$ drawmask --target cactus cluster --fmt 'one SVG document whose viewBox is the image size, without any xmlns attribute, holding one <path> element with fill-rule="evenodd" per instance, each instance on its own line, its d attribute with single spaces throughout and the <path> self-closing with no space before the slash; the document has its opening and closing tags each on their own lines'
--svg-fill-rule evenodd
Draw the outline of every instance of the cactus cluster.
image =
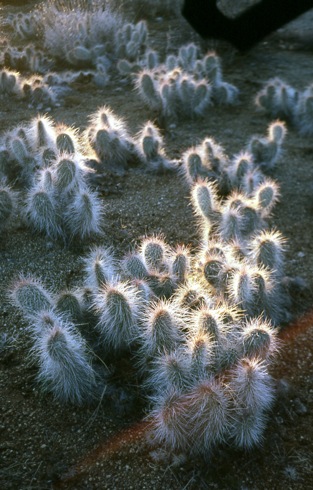
<svg viewBox="0 0 313 490">
<path fill-rule="evenodd" d="M 117 46 L 115 55 L 120 59 L 125 59 L 132 62 L 138 59 L 141 55 L 145 53 L 147 47 L 148 41 L 148 32 L 146 23 L 143 21 L 139 21 L 137 24 L 127 23 L 122 26 L 117 32 L 115 41 Z"/>
<path fill-rule="evenodd" d="M 248 449 L 261 443 L 268 414 L 274 399 L 274 384 L 267 369 L 278 348 L 276 327 L 288 317 L 288 295 L 282 288 L 284 242 L 279 232 L 264 229 L 266 222 L 277 198 L 277 187 L 271 182 L 263 182 L 250 197 L 237 190 L 222 202 L 211 182 L 198 180 L 192 187 L 191 198 L 198 219 L 201 236 L 198 250 L 193 252 L 184 246 L 170 247 L 161 235 L 146 236 L 136 248 L 120 259 L 116 258 L 111 247 L 97 245 L 83 259 L 83 281 L 79 287 L 56 294 L 49 292 L 39 279 L 20 277 L 11 289 L 11 300 L 27 318 L 33 345 L 30 355 L 36 359 L 39 367 L 38 378 L 44 389 L 49 390 L 60 401 L 78 403 L 89 402 L 101 396 L 105 387 L 108 398 L 112 395 L 112 378 L 108 369 L 103 369 L 103 365 L 111 367 L 115 377 L 127 373 L 124 380 L 146 397 L 153 443 L 175 453 L 183 452 L 190 456 L 209 457 L 217 444 L 225 443 Z"/>
<path fill-rule="evenodd" d="M 22 76 L 17 72 L 5 68 L 0 71 L 0 97 L 7 96 L 14 98 L 23 99 L 29 103 L 32 106 L 38 110 L 47 109 L 57 105 L 59 99 L 62 94 L 62 89 L 57 91 L 46 83 L 44 77 L 40 75 L 33 75 L 27 78 Z"/>
<path fill-rule="evenodd" d="M 107 105 L 99 108 L 96 112 L 90 115 L 90 122 L 85 132 L 86 139 L 99 160 L 100 164 L 106 168 L 114 169 L 116 171 L 123 171 L 130 166 L 140 164 L 141 157 L 134 139 L 130 136 L 124 120 L 116 116 L 112 110 Z"/>
<path fill-rule="evenodd" d="M 42 33 L 43 27 L 41 22 L 40 13 L 38 10 L 33 10 L 32 12 L 25 14 L 20 12 L 16 14 L 10 14 L 5 20 L 6 24 L 10 26 L 14 30 L 14 35 L 24 41 L 32 40 L 38 38 Z"/>
<path fill-rule="evenodd" d="M 2 55 L 2 63 L 5 67 L 22 72 L 40 73 L 44 73 L 51 67 L 52 63 L 44 53 L 41 49 L 39 49 L 32 44 L 30 44 L 22 48 L 16 48 L 8 44 L 4 51 Z"/>
<path fill-rule="evenodd" d="M 215 182 L 220 195 L 227 195 L 230 191 L 235 189 L 244 191 L 248 195 L 252 195 L 256 189 L 265 179 L 265 174 L 271 171 L 277 162 L 281 154 L 282 146 L 286 133 L 286 128 L 284 123 L 280 121 L 275 121 L 269 125 L 267 137 L 252 136 L 249 140 L 244 150 L 230 158 L 226 155 L 224 150 L 214 139 L 207 137 L 198 145 L 187 149 L 182 155 L 181 159 L 182 163 L 180 171 L 185 181 L 191 186 L 199 179 Z"/>
<path fill-rule="evenodd" d="M 112 11 L 109 5 L 98 1 L 87 4 L 78 0 L 74 7 L 60 8 L 52 2 L 48 2 L 43 8 L 41 14 L 44 21 L 44 45 L 49 55 L 61 64 L 66 63 L 72 67 L 85 68 L 93 68 L 99 73 L 96 82 L 100 86 L 99 77 L 102 73 L 101 87 L 105 85 L 103 79 L 109 77 L 109 71 L 113 64 L 121 57 L 132 62 L 136 60 L 146 49 L 148 33 L 146 24 L 143 20 L 136 24 L 130 23 L 125 23 L 117 13 Z"/>
<path fill-rule="evenodd" d="M 98 162 L 94 169 L 98 175 L 108 170 L 120 174 L 129 169 L 139 165 L 149 172 L 158 173 L 163 173 L 169 171 L 173 171 L 178 169 L 178 162 L 167 157 L 164 147 L 163 139 L 157 126 L 150 121 L 147 121 L 136 135 L 132 136 L 129 132 L 125 120 L 119 117 L 107 106 L 103 106 L 89 116 L 90 121 L 84 133 L 84 138 L 87 142 L 90 148 L 90 152 L 94 152 Z"/>
<path fill-rule="evenodd" d="M 138 135 L 137 140 L 137 145 L 144 156 L 148 171 L 155 173 L 163 173 L 169 171 L 176 171 L 178 168 L 178 162 L 167 157 L 164 147 L 163 139 L 157 126 L 149 120 L 144 125 Z"/>
<path fill-rule="evenodd" d="M 238 90 L 235 86 L 223 81 L 220 59 L 213 51 L 198 60 L 198 47 L 192 43 L 180 48 L 177 56 L 173 55 L 168 55 L 164 63 L 155 66 L 157 59 L 153 53 L 147 58 L 148 63 L 146 67 L 135 75 L 135 81 L 138 92 L 145 103 L 152 109 L 156 110 L 166 117 L 176 117 L 180 115 L 190 117 L 203 114 L 212 103 L 231 104 L 237 102 Z M 131 69 L 130 65 L 121 61 L 118 66 L 126 75 Z M 138 66 L 135 65 L 135 72 Z"/>
<path fill-rule="evenodd" d="M 10 182 L 22 189 L 19 209 L 22 216 L 32 229 L 41 232 L 54 239 L 58 238 L 69 239 L 73 237 L 84 239 L 100 232 L 103 212 L 100 198 L 88 187 L 88 176 L 91 170 L 84 165 L 85 158 L 83 151 L 83 147 L 77 132 L 71 128 L 61 124 L 56 124 L 46 116 L 38 116 L 25 126 L 16 128 L 4 135 L 1 141 L 0 164 L 0 173 L 2 181 Z"/>
<path fill-rule="evenodd" d="M 290 123 L 296 128 L 301 135 L 313 135 L 313 84 L 310 84 L 307 88 L 302 91 L 298 90 L 277 77 L 267 81 L 262 89 L 257 94 L 255 100 L 256 107 L 272 117 L 278 117 Z"/>
</svg>

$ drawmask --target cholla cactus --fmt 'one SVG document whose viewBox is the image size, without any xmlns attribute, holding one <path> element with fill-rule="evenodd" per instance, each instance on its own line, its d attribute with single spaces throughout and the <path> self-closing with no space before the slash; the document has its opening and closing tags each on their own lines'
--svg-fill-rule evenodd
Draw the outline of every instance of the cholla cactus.
<svg viewBox="0 0 313 490">
<path fill-rule="evenodd" d="M 298 103 L 295 110 L 295 123 L 298 130 L 301 135 L 313 135 L 313 84 L 310 84 L 301 94 L 300 92 Z"/>
<path fill-rule="evenodd" d="M 162 272 L 168 270 L 168 258 L 169 254 L 168 247 L 164 240 L 159 236 L 154 236 L 150 237 L 146 237 L 141 243 L 141 254 L 143 258 L 144 263 L 148 270 L 151 269 L 155 271 Z"/>
<path fill-rule="evenodd" d="M 125 349 L 129 349 L 137 338 L 139 333 L 138 323 L 139 301 L 137 290 L 134 286 L 126 282 L 106 283 L 95 297 L 94 307 L 99 318 L 97 329 L 99 333 L 101 343 L 106 351 L 113 349 L 117 352 Z"/>
<path fill-rule="evenodd" d="M 64 290 L 57 295 L 55 299 L 55 309 L 57 313 L 61 315 L 61 317 L 74 324 L 81 324 L 83 320 L 83 305 L 81 295 L 77 292 L 69 290 Z"/>
<path fill-rule="evenodd" d="M 78 237 L 84 240 L 92 236 L 98 235 L 102 233 L 103 209 L 102 204 L 97 194 L 87 187 L 75 190 L 74 194 L 71 198 L 64 214 L 65 225 L 68 231 L 69 237 Z"/>
<path fill-rule="evenodd" d="M 46 109 L 53 107 L 57 104 L 57 96 L 54 90 L 46 84 L 44 82 L 42 77 L 37 75 L 24 80 L 22 86 L 23 95 L 29 102 L 34 107 L 38 110 Z"/>
<path fill-rule="evenodd" d="M 77 129 L 67 126 L 63 124 L 58 124 L 55 128 L 55 142 L 58 152 L 62 154 L 67 154 L 71 155 L 83 153 L 83 145 L 78 134 Z"/>
<path fill-rule="evenodd" d="M 109 283 L 117 276 L 117 268 L 116 261 L 113 255 L 112 248 L 100 247 L 93 247 L 84 260 L 85 286 L 91 288 L 94 292 L 98 292 L 99 288 L 100 288 Z"/>
<path fill-rule="evenodd" d="M 18 49 L 12 46 L 8 45 L 5 49 L 3 55 L 4 65 L 8 68 L 10 68 L 19 72 L 42 73 L 46 72 L 51 66 L 51 61 L 45 55 L 43 51 L 36 48 L 33 44 L 29 44 L 22 49 Z"/>
<path fill-rule="evenodd" d="M 179 245 L 172 251 L 170 264 L 170 268 L 171 272 L 177 279 L 178 284 L 182 284 L 186 282 L 190 268 L 191 259 L 190 255 L 190 251 L 187 247 Z"/>
<path fill-rule="evenodd" d="M 38 151 L 42 148 L 49 148 L 54 151 L 56 151 L 55 138 L 56 140 L 55 127 L 53 120 L 47 116 L 39 116 L 34 118 L 30 121 L 29 125 L 25 132 L 27 143 L 34 152 Z"/>
<path fill-rule="evenodd" d="M 155 173 L 162 173 L 176 170 L 177 166 L 176 162 L 172 160 L 169 160 L 165 153 L 163 139 L 157 126 L 150 121 L 148 121 L 143 127 L 137 138 L 137 144 L 139 149 L 143 154 L 147 164 L 148 171 Z"/>
<path fill-rule="evenodd" d="M 200 181 L 194 185 L 191 191 L 192 201 L 196 214 L 202 218 L 201 222 L 205 225 L 210 228 L 216 226 L 219 221 L 220 217 L 220 202 L 216 190 L 216 186 L 210 182 Z"/>
<path fill-rule="evenodd" d="M 23 97 L 22 82 L 19 73 L 5 69 L 1 69 L 0 72 L 0 95 L 3 96 L 9 95 L 10 96 L 14 96 L 19 98 Z"/>
<path fill-rule="evenodd" d="M 169 72 L 164 72 L 161 67 L 160 72 L 156 67 L 152 70 L 147 68 L 136 74 L 136 87 L 139 94 L 147 105 L 153 110 L 157 110 L 164 118 L 175 118 L 180 115 L 186 117 L 201 116 L 211 104 L 212 87 L 205 79 L 197 80 L 193 75 L 186 73 L 179 68 L 175 68 Z"/>
<path fill-rule="evenodd" d="M 13 304 L 19 308 L 28 317 L 33 318 L 42 311 L 50 310 L 53 307 L 54 299 L 52 295 L 43 285 L 40 280 L 30 277 L 21 276 L 13 285 L 10 291 L 10 298 Z"/>
<path fill-rule="evenodd" d="M 145 314 L 142 330 L 140 333 L 141 347 L 142 356 L 148 360 L 153 358 L 158 354 L 165 352 L 170 352 L 176 349 L 181 345 L 182 339 L 182 320 L 174 304 L 167 301 L 161 301 L 151 304 Z"/>
<path fill-rule="evenodd" d="M 20 13 L 16 14 L 13 14 L 7 18 L 7 23 L 11 25 L 14 30 L 14 34 L 24 40 L 34 39 L 40 35 L 42 30 L 39 11 L 34 10 L 34 11 L 27 14 Z"/>
<path fill-rule="evenodd" d="M 36 358 L 39 365 L 39 370 L 38 379 L 45 391 L 52 392 L 55 398 L 62 402 L 68 402 L 76 404 L 90 403 L 95 396 L 96 388 L 96 377 L 89 361 L 84 340 L 72 324 L 64 322 L 61 318 L 57 318 L 48 328 L 42 330 L 35 341 L 32 350 L 32 354 Z"/>
<path fill-rule="evenodd" d="M 277 121 L 269 125 L 268 132 L 268 137 L 264 138 L 260 138 L 254 135 L 250 140 L 247 146 L 248 151 L 251 152 L 255 164 L 259 166 L 264 170 L 267 170 L 273 168 L 279 157 L 281 153 L 281 147 L 285 137 L 286 133 L 286 127 L 284 123 L 280 121 Z"/>
<path fill-rule="evenodd" d="M 17 209 L 17 205 L 18 201 L 17 197 L 17 193 L 13 190 L 7 185 L 3 185 L 0 181 L 0 235 L 8 225 L 10 221 L 15 213 Z"/>
<path fill-rule="evenodd" d="M 24 213 L 27 223 L 38 232 L 46 234 L 49 238 L 56 239 L 65 236 L 62 227 L 61 213 L 55 196 L 50 192 L 40 186 L 35 184 L 34 187 L 30 190 L 26 199 Z"/>
<path fill-rule="evenodd" d="M 295 89 L 278 78 L 268 80 L 262 89 L 256 96 L 255 101 L 257 108 L 264 111 L 273 118 L 280 118 L 284 120 L 293 120 L 295 108 L 298 100 L 298 93 Z"/>
<path fill-rule="evenodd" d="M 145 52 L 146 47 L 148 39 L 148 33 L 147 26 L 145 21 L 140 21 L 136 24 L 127 23 L 116 32 L 115 38 L 116 42 L 116 54 L 118 58 L 125 58 L 130 61 L 134 61 L 138 59 L 140 55 Z"/>
<path fill-rule="evenodd" d="M 230 189 L 230 180 L 228 174 L 229 170 L 228 169 L 229 164 L 228 159 L 222 147 L 211 138 L 205 138 L 200 145 L 190 148 L 183 153 L 182 158 L 182 163 L 181 172 L 188 184 L 191 185 L 200 180 L 204 180 L 215 181 L 218 186 L 220 194 L 227 194 Z"/>
<path fill-rule="evenodd" d="M 238 447 L 250 448 L 259 444 L 262 439 L 266 420 L 265 412 L 270 408 L 273 402 L 274 396 L 272 383 L 265 364 L 256 359 L 251 360 L 243 359 L 233 370 L 231 381 L 228 388 L 233 399 L 235 408 L 234 415 L 230 429 L 230 436 Z"/>
<path fill-rule="evenodd" d="M 101 163 L 108 168 L 118 171 L 124 171 L 130 165 L 137 165 L 140 161 L 140 154 L 135 143 L 128 133 L 125 122 L 121 119 L 117 117 L 109 107 L 103 106 L 90 116 L 90 123 L 86 130 L 86 137 L 90 145 L 95 152 Z"/>
<path fill-rule="evenodd" d="M 280 233 L 276 231 L 263 231 L 254 238 L 251 243 L 251 248 L 252 260 L 259 266 L 267 267 L 276 277 L 281 277 L 283 270 L 283 259 L 284 243 L 285 241 Z"/>
</svg>

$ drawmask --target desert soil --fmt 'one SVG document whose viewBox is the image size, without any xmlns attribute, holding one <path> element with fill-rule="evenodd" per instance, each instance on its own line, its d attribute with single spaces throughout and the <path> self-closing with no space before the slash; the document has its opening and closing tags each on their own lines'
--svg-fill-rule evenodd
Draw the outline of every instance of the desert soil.
<svg viewBox="0 0 313 490">
<path fill-rule="evenodd" d="M 37 370 L 28 360 L 29 341 L 25 332 L 26 323 L 19 312 L 7 301 L 7 288 L 20 272 L 41 277 L 47 286 L 56 291 L 79 284 L 82 276 L 81 256 L 89 249 L 89 244 L 64 247 L 62 243 L 48 241 L 45 237 L 34 234 L 17 220 L 14 227 L 1 238 L 0 332 L 15 338 L 14 342 L 4 346 L 0 352 L 1 417 L 0 422 L 0 487 L 7 490 L 20 489 L 111 489 L 160 489 L 183 490 L 216 488 L 220 490 L 313 489 L 313 386 L 312 371 L 313 325 L 312 295 L 313 287 L 312 195 L 313 191 L 313 137 L 301 137 L 293 128 L 289 128 L 283 155 L 272 176 L 279 183 L 281 196 L 270 221 L 286 238 L 286 272 L 290 277 L 300 276 L 306 285 L 295 297 L 295 320 L 280 331 L 283 346 L 271 372 L 277 383 L 277 401 L 271 413 L 263 445 L 250 452 L 235 451 L 224 447 L 218 448 L 210 461 L 171 460 L 159 462 L 152 459 L 145 432 L 144 412 L 136 407 L 119 413 L 114 406 L 78 407 L 56 403 L 51 395 L 42 394 L 35 378 Z M 206 136 L 214 137 L 230 156 L 241 150 L 251 135 L 265 133 L 270 120 L 255 110 L 253 99 L 263 82 L 277 75 L 301 90 L 313 81 L 313 11 L 275 34 L 246 54 L 240 54 L 224 43 L 202 42 L 179 15 L 166 15 L 161 11 L 147 21 L 152 47 L 164 53 L 175 52 L 180 45 L 193 41 L 201 44 L 203 52 L 213 48 L 222 59 L 224 79 L 240 88 L 240 102 L 232 107 L 212 107 L 202 119 L 178 121 L 163 132 L 167 154 L 176 159 L 190 146 L 198 143 Z M 100 188 L 105 208 L 105 235 L 101 242 L 113 246 L 119 257 L 131 249 L 146 235 L 162 233 L 170 245 L 185 244 L 196 248 L 199 238 L 189 198 L 189 190 L 177 174 L 153 175 L 131 170 L 122 176 L 110 175 Z M 146 120 L 156 120 L 156 115 L 144 106 L 131 85 L 123 85 L 117 77 L 101 90 L 88 83 L 76 85 L 60 107 L 53 108 L 50 113 L 52 119 L 84 130 L 88 121 L 88 115 L 104 104 L 126 120 L 132 133 L 136 133 Z M 2 99 L 0 109 L 0 130 L 5 131 L 21 123 L 27 123 L 37 112 L 25 102 Z M 7 6 L 0 8 L 0 13 L 27 11 L 37 4 L 33 1 L 22 7 Z M 123 10 L 130 21 L 138 21 L 144 9 L 134 11 L 129 6 Z"/>
</svg>

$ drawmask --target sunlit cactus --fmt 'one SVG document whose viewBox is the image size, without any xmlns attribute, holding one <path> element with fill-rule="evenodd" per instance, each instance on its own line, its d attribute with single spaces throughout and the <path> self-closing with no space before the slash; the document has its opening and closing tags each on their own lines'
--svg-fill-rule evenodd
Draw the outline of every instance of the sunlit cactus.
<svg viewBox="0 0 313 490">
<path fill-rule="evenodd" d="M 91 288 L 92 290 L 96 292 L 102 287 L 113 280 L 117 275 L 117 265 L 111 248 L 100 246 L 92 248 L 88 254 L 84 259 L 84 264 L 85 282 L 86 286 Z"/>
<path fill-rule="evenodd" d="M 266 422 L 266 411 L 271 408 L 274 398 L 274 392 L 272 382 L 267 370 L 266 365 L 257 359 L 242 359 L 233 370 L 231 380 L 228 386 L 228 389 L 233 399 L 234 407 L 234 412 L 229 432 L 230 437 L 232 441 L 237 447 L 249 449 L 254 446 L 259 445 L 262 440 Z"/>
<path fill-rule="evenodd" d="M 281 154 L 281 149 L 286 133 L 286 128 L 283 122 L 277 121 L 268 126 L 268 137 L 262 138 L 257 136 L 253 136 L 250 140 L 247 146 L 248 151 L 252 154 L 253 158 L 255 164 L 261 167 L 265 171 L 274 167 Z"/>
<path fill-rule="evenodd" d="M 208 79 L 214 86 L 218 85 L 222 80 L 222 71 L 221 66 L 220 59 L 215 52 L 211 51 L 206 54 L 201 60 L 198 60 L 195 67 L 197 72 L 203 77 Z"/>
<path fill-rule="evenodd" d="M 191 191 L 192 201 L 193 206 L 196 214 L 205 220 L 205 222 L 208 226 L 213 227 L 219 222 L 220 218 L 220 203 L 218 197 L 217 198 L 216 186 L 210 182 L 202 181 L 198 181 L 193 187 Z"/>
<path fill-rule="evenodd" d="M 193 384 L 198 381 L 206 378 L 209 374 L 211 372 L 214 360 L 214 344 L 211 340 L 210 336 L 203 330 L 199 330 L 191 334 L 188 340 L 188 349 L 189 361 L 190 383 Z"/>
<path fill-rule="evenodd" d="M 145 264 L 148 270 L 152 270 L 161 272 L 168 270 L 168 255 L 169 253 L 168 246 L 163 239 L 159 236 L 153 236 L 151 237 L 146 237 L 141 243 L 141 254 L 143 258 Z"/>
<path fill-rule="evenodd" d="M 58 204 L 52 193 L 46 190 L 39 185 L 35 185 L 28 193 L 25 204 L 24 213 L 26 220 L 33 229 L 42 233 L 53 239 L 63 236 L 62 221 Z"/>
<path fill-rule="evenodd" d="M 86 175 L 86 168 L 80 160 L 76 156 L 76 159 L 74 155 L 70 156 L 66 153 L 64 153 L 59 155 L 56 161 L 51 168 L 53 173 L 53 178 L 54 184 L 56 188 L 60 193 L 64 193 L 69 192 L 73 190 L 81 189 L 84 184 L 84 175 Z"/>
<path fill-rule="evenodd" d="M 187 150 L 182 156 L 182 163 L 183 161 L 182 169 L 183 175 L 188 184 L 191 185 L 199 178 L 211 177 L 212 173 L 210 175 L 210 168 L 206 168 L 202 159 L 202 156 L 198 149 L 194 147 Z"/>
<path fill-rule="evenodd" d="M 277 336 L 274 330 L 269 323 L 256 317 L 244 324 L 241 336 L 241 340 L 242 344 L 244 357 L 252 360 L 255 359 L 265 360 L 277 352 L 278 346 Z"/>
<path fill-rule="evenodd" d="M 125 256 L 121 262 L 122 271 L 126 278 L 131 279 L 137 279 L 144 280 L 149 277 L 149 272 L 145 264 L 143 259 L 140 254 L 130 253 Z"/>
<path fill-rule="evenodd" d="M 277 277 L 281 277 L 283 273 L 283 269 L 284 257 L 283 259 L 284 245 L 285 241 L 280 233 L 276 231 L 263 231 L 254 238 L 251 243 L 251 258 L 258 266 L 268 268 L 271 273 Z"/>
<path fill-rule="evenodd" d="M 29 144 L 34 151 L 38 150 L 43 147 L 50 148 L 53 150 L 55 149 L 55 128 L 52 119 L 46 116 L 39 116 L 32 119 L 29 124 L 26 133 Z"/>
<path fill-rule="evenodd" d="M 55 106 L 57 102 L 57 97 L 56 93 L 53 89 L 43 82 L 42 77 L 38 76 L 35 76 L 23 81 L 22 87 L 23 95 L 35 109 L 40 110 L 47 109 Z"/>
<path fill-rule="evenodd" d="M 253 158 L 251 152 L 242 152 L 234 156 L 228 168 L 228 174 L 233 188 L 241 189 L 243 186 L 244 178 L 249 172 L 253 171 L 254 167 Z"/>
<path fill-rule="evenodd" d="M 257 206 L 261 213 L 262 217 L 268 217 L 279 198 L 279 188 L 276 182 L 270 179 L 266 179 L 254 190 L 252 198 L 256 201 Z"/>
<path fill-rule="evenodd" d="M 86 130 L 85 135 L 91 147 L 95 152 L 97 157 L 104 166 L 113 170 L 123 170 L 127 169 L 129 165 L 137 165 L 141 160 L 139 151 L 135 143 L 128 133 L 125 121 L 117 117 L 109 107 L 105 106 L 99 108 L 96 112 L 90 115 L 90 123 Z"/>
<path fill-rule="evenodd" d="M 0 72 L 0 95 L 6 95 L 18 97 L 18 98 L 23 97 L 22 82 L 19 73 L 5 69 L 1 69 Z"/>
<path fill-rule="evenodd" d="M 148 279 L 147 277 L 147 282 L 153 292 L 158 298 L 166 299 L 170 299 L 177 287 L 176 278 L 169 273 L 165 272 L 155 272 L 151 270 Z"/>
<path fill-rule="evenodd" d="M 150 121 L 148 121 L 143 127 L 140 132 L 137 138 L 138 147 L 143 154 L 147 164 L 147 170 L 156 173 L 161 173 L 176 170 L 177 166 L 174 161 L 169 160 L 165 153 L 163 139 L 157 126 Z"/>
<path fill-rule="evenodd" d="M 201 148 L 203 151 L 204 163 L 208 166 L 219 176 L 228 164 L 228 160 L 223 148 L 212 138 L 205 137 L 201 144 Z"/>
<path fill-rule="evenodd" d="M 116 351 L 125 349 L 129 349 L 138 337 L 138 324 L 139 298 L 136 287 L 126 282 L 111 282 L 101 287 L 98 293 L 95 297 L 94 308 L 99 318 L 99 320 L 96 328 L 100 336 L 100 341 L 104 349 L 109 352 L 112 347 Z"/>
<path fill-rule="evenodd" d="M 178 62 L 181 67 L 186 71 L 188 72 L 193 70 L 194 68 L 198 53 L 198 47 L 193 43 L 189 43 L 191 44 L 181 46 L 178 52 Z"/>
<path fill-rule="evenodd" d="M 158 90 L 158 82 L 155 80 L 153 71 L 146 69 L 139 73 L 136 80 L 136 88 L 139 94 L 144 101 L 151 109 L 155 109 L 160 110 L 162 106 L 162 103 L 159 91 Z"/>
<path fill-rule="evenodd" d="M 173 301 L 178 308 L 188 311 L 194 311 L 203 306 L 210 304 L 210 297 L 205 292 L 199 281 L 192 280 L 188 277 L 185 285 L 181 285 L 177 288 L 173 297 Z"/>
<path fill-rule="evenodd" d="M 103 206 L 101 201 L 97 194 L 86 187 L 76 191 L 73 196 L 64 213 L 64 221 L 70 237 L 78 237 L 84 240 L 92 236 L 99 235 L 102 233 L 103 217 Z"/>
<path fill-rule="evenodd" d="M 189 358 L 186 349 L 179 348 L 169 353 L 164 353 L 157 356 L 151 366 L 147 380 L 145 381 L 145 385 L 151 390 L 161 395 L 164 391 L 171 390 L 181 393 L 189 386 L 190 380 L 190 367 Z"/>
<path fill-rule="evenodd" d="M 234 240 L 243 240 L 243 234 L 242 232 L 243 228 L 243 221 L 244 219 L 240 209 L 240 207 L 225 207 L 222 212 L 220 217 L 218 231 L 220 236 L 222 240 L 226 242 L 230 242 Z"/>
<path fill-rule="evenodd" d="M 208 378 L 197 383 L 186 395 L 186 426 L 190 428 L 191 454 L 200 455 L 206 457 L 210 456 L 212 451 L 216 444 L 223 442 L 226 438 L 227 428 L 229 427 L 231 416 L 231 410 L 230 401 L 226 391 L 218 380 Z"/>
<path fill-rule="evenodd" d="M 141 344 L 140 351 L 143 357 L 147 359 L 153 358 L 157 355 L 161 354 L 165 352 L 170 353 L 179 347 L 182 342 L 182 320 L 179 314 L 173 303 L 162 300 L 156 303 L 151 304 L 144 315 L 143 324 L 140 334 L 140 340 Z"/>
<path fill-rule="evenodd" d="M 183 246 L 177 246 L 175 250 L 172 251 L 170 262 L 170 269 L 172 274 L 176 277 L 179 284 L 186 282 L 190 268 L 191 257 L 190 256 L 190 251 L 187 247 Z"/>
<path fill-rule="evenodd" d="M 169 391 L 161 394 L 156 400 L 155 405 L 149 416 L 151 427 L 152 439 L 155 444 L 165 447 L 169 451 L 183 451 L 184 453 L 188 450 L 190 443 L 190 438 L 187 426 L 186 411 L 186 396 L 174 390 L 169 390 Z"/>
<path fill-rule="evenodd" d="M 229 297 L 233 304 L 240 308 L 244 313 L 245 315 L 249 316 L 253 315 L 255 282 L 254 279 L 254 272 L 253 268 L 247 265 L 243 264 L 235 270 L 229 282 L 228 289 L 228 293 Z"/>
<path fill-rule="evenodd" d="M 55 142 L 57 149 L 60 154 L 66 154 L 73 155 L 82 152 L 82 144 L 78 135 L 78 131 L 71 127 L 62 124 L 58 124 L 55 128 Z"/>
</svg>

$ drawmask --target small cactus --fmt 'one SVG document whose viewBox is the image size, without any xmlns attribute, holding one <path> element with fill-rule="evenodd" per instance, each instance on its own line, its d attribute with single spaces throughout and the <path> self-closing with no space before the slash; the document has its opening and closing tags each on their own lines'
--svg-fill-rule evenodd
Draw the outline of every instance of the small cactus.
<svg viewBox="0 0 313 490">
<path fill-rule="evenodd" d="M 52 194 L 39 186 L 35 185 L 29 192 L 26 201 L 24 213 L 27 221 L 34 229 L 42 233 L 45 233 L 49 238 L 55 239 L 63 236 L 62 222 L 59 209 L 56 201 Z"/>
<path fill-rule="evenodd" d="M 43 330 L 34 343 L 32 350 L 33 355 L 38 358 L 39 370 L 38 379 L 45 391 L 52 392 L 55 398 L 62 402 L 68 402 L 76 404 L 81 404 L 85 402 L 90 402 L 95 398 L 96 379 L 95 374 L 91 366 L 87 355 L 85 342 L 76 329 L 71 324 L 65 323 L 63 320 L 59 319 L 48 329 Z"/>
<path fill-rule="evenodd" d="M 130 348 L 138 336 L 138 300 L 137 291 L 135 287 L 128 283 L 117 282 L 119 283 L 109 283 L 103 286 L 95 298 L 95 309 L 99 318 L 97 329 L 99 333 L 101 342 L 106 351 L 112 348 L 116 351 Z"/>
<path fill-rule="evenodd" d="M 143 258 L 145 264 L 148 270 L 152 269 L 152 270 L 161 272 L 167 270 L 168 250 L 168 246 L 162 238 L 158 236 L 151 237 L 147 237 L 142 241 L 141 246 L 141 254 Z"/>
<path fill-rule="evenodd" d="M 10 296 L 11 302 L 21 310 L 28 317 L 32 318 L 42 311 L 49 310 L 54 306 L 54 299 L 50 292 L 45 289 L 40 280 L 30 277 L 25 277 L 21 276 L 13 285 L 10 291 Z"/>
<path fill-rule="evenodd" d="M 169 353 L 178 348 L 182 341 L 182 323 L 173 304 L 162 300 L 157 303 L 150 305 L 145 315 L 143 327 L 141 334 L 141 351 L 143 356 L 148 359 L 165 352 Z"/>
<path fill-rule="evenodd" d="M 86 187 L 76 191 L 65 211 L 64 216 L 65 224 L 70 237 L 79 237 L 84 240 L 94 235 L 98 235 L 102 233 L 102 229 L 103 211 L 102 204 L 97 194 Z"/>
<path fill-rule="evenodd" d="M 256 95 L 255 102 L 258 109 L 264 111 L 273 118 L 280 118 L 284 120 L 293 120 L 296 105 L 298 98 L 298 92 L 292 87 L 277 77 L 273 79 L 268 80 L 260 92 Z"/>
<path fill-rule="evenodd" d="M 231 379 L 228 388 L 234 399 L 234 415 L 229 432 L 231 438 L 236 446 L 248 449 L 260 443 L 262 439 L 266 420 L 265 415 L 265 411 L 271 407 L 274 397 L 274 393 L 271 379 L 264 364 L 257 359 L 242 359 L 233 370 Z"/>
<path fill-rule="evenodd" d="M 6 185 L 0 185 L 0 234 L 7 227 L 16 209 L 17 205 L 17 193 L 10 188 L 10 187 Z"/>
<path fill-rule="evenodd" d="M 99 247 L 92 248 L 88 255 L 84 258 L 84 262 L 85 282 L 86 286 L 91 288 L 95 292 L 99 290 L 99 288 L 109 283 L 117 276 L 115 260 L 111 248 Z"/>
</svg>

